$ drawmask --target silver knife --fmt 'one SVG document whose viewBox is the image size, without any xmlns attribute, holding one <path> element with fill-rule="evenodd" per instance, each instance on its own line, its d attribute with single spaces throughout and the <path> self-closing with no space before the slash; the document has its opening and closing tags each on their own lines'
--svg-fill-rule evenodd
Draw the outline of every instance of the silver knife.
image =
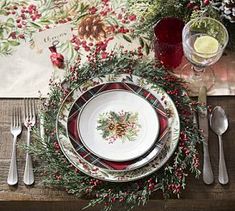
<svg viewBox="0 0 235 211">
<path fill-rule="evenodd" d="M 205 184 L 212 184 L 214 180 L 213 174 L 211 166 L 210 157 L 208 147 L 208 119 L 207 110 L 206 108 L 201 112 L 199 112 L 199 117 L 198 115 L 199 123 L 199 127 L 203 132 L 205 139 L 204 143 L 203 144 L 203 152 L 204 156 L 203 163 L 203 180 Z M 203 85 L 200 89 L 198 98 L 199 102 L 204 104 L 205 106 L 207 103 L 207 88 L 204 86 Z"/>
</svg>

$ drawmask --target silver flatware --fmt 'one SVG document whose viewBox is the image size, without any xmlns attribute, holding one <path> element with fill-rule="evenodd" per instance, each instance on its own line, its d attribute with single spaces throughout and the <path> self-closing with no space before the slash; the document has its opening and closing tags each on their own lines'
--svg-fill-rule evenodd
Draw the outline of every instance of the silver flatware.
<svg viewBox="0 0 235 211">
<path fill-rule="evenodd" d="M 9 185 L 16 185 L 18 182 L 17 162 L 16 159 L 16 146 L 17 138 L 20 134 L 22 131 L 21 111 L 18 107 L 18 109 L 14 108 L 12 113 L 11 124 L 11 133 L 13 136 L 13 146 L 11 159 L 9 171 L 8 175 L 7 182 Z"/>
<path fill-rule="evenodd" d="M 30 137 L 30 133 L 32 128 L 35 124 L 36 122 L 36 118 L 35 103 L 34 99 L 25 99 L 24 102 L 24 124 L 27 129 L 27 147 L 29 147 L 31 138 Z M 34 182 L 34 177 L 32 161 L 31 156 L 27 150 L 26 155 L 26 162 L 25 167 L 24 176 L 23 180 L 26 185 L 32 185 Z"/>
<path fill-rule="evenodd" d="M 219 106 L 216 106 L 213 110 L 210 116 L 210 125 L 212 130 L 218 135 L 219 143 L 219 182 L 222 184 L 227 184 L 229 181 L 226 165 L 224 157 L 223 145 L 222 136 L 226 131 L 228 127 L 228 121 L 227 117 L 223 108 Z"/>
<path fill-rule="evenodd" d="M 208 146 L 208 119 L 207 108 L 206 108 L 202 110 L 204 111 L 199 112 L 199 117 L 198 115 L 199 123 L 199 127 L 203 132 L 205 139 L 203 143 L 203 180 L 205 184 L 212 184 L 214 180 L 213 173 L 210 160 L 210 156 Z M 205 86 L 202 86 L 199 92 L 199 102 L 205 105 L 207 104 L 207 90 Z"/>
</svg>

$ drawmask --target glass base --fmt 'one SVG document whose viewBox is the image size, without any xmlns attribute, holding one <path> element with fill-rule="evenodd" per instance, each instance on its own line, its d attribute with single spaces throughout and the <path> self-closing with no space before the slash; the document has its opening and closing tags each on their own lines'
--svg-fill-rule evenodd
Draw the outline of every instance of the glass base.
<svg viewBox="0 0 235 211">
<path fill-rule="evenodd" d="M 214 72 L 212 68 L 208 67 L 205 68 L 200 70 L 196 70 L 196 68 L 189 63 L 182 68 L 180 75 L 180 77 L 186 81 L 187 83 L 187 84 L 188 89 L 189 87 L 190 95 L 198 95 L 199 91 L 202 86 L 204 86 L 207 88 L 207 92 L 208 91 L 212 88 L 215 83 L 215 76 Z"/>
</svg>

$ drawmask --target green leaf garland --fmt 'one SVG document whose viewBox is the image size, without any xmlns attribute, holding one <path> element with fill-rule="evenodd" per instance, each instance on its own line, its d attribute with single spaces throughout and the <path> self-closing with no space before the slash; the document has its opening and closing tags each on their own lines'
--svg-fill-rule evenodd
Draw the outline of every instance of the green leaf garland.
<svg viewBox="0 0 235 211">
<path fill-rule="evenodd" d="M 43 139 L 40 135 L 40 131 L 35 130 L 34 145 L 29 149 L 37 161 L 38 158 L 40 164 L 37 169 L 41 174 L 45 185 L 51 187 L 55 187 L 66 190 L 69 193 L 89 200 L 87 207 L 103 204 L 103 210 L 110 211 L 116 202 L 122 205 L 126 211 L 138 206 L 145 205 L 154 191 L 161 191 L 164 197 L 169 197 L 176 194 L 178 197 L 186 185 L 186 178 L 190 173 L 197 177 L 200 175 L 198 153 L 196 149 L 196 144 L 203 140 L 200 132 L 194 120 L 194 114 L 200 107 L 197 103 L 191 100 L 188 96 L 186 90 L 182 81 L 174 76 L 154 62 L 138 58 L 138 53 L 128 52 L 114 53 L 104 60 L 98 53 L 90 55 L 93 59 L 89 63 L 82 65 L 78 62 L 67 67 L 67 74 L 63 82 L 55 82 L 51 81 L 50 88 L 49 98 L 42 101 L 43 105 L 41 112 L 41 116 L 44 120 L 44 134 Z M 180 117 L 181 130 L 179 144 L 177 149 L 168 163 L 158 171 L 147 177 L 133 182 L 125 183 L 115 183 L 98 180 L 85 175 L 69 163 L 61 151 L 58 143 L 56 137 L 55 125 L 57 113 L 61 103 L 70 91 L 92 77 L 98 77 L 109 73 L 116 74 L 127 73 L 146 78 L 161 87 L 168 93 L 175 103 Z"/>
</svg>

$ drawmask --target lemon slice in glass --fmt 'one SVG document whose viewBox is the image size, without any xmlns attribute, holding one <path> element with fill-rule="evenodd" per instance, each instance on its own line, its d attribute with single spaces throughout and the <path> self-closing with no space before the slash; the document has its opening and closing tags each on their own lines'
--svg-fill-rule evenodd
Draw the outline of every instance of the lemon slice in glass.
<svg viewBox="0 0 235 211">
<path fill-rule="evenodd" d="M 204 58 L 208 58 L 214 56 L 213 54 L 216 54 L 219 48 L 219 44 L 217 40 L 213 37 L 206 35 L 205 35 L 197 38 L 194 44 L 194 48 L 196 51 L 197 52 L 201 54 L 205 54 L 203 56 Z"/>
</svg>

